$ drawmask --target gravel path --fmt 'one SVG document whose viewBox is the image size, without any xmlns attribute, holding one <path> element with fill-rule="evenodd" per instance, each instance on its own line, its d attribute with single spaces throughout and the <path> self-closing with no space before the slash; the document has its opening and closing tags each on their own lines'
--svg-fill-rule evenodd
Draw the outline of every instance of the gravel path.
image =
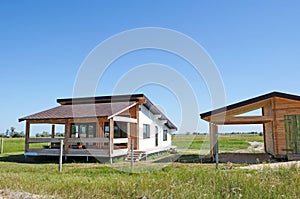
<svg viewBox="0 0 300 199">
<path fill-rule="evenodd" d="M 50 198 L 52 199 L 56 197 L 50 196 L 43 196 L 29 193 L 25 192 L 19 192 L 13 191 L 6 189 L 4 190 L 0 189 L 0 199 L 46 199 Z"/>
<path fill-rule="evenodd" d="M 280 168 L 289 168 L 293 166 L 298 167 L 296 168 L 300 168 L 300 161 L 291 161 L 289 162 L 280 162 L 276 163 L 260 164 L 252 165 L 241 167 L 239 168 L 244 169 L 250 169 L 257 170 L 265 168 L 277 169 Z"/>
</svg>

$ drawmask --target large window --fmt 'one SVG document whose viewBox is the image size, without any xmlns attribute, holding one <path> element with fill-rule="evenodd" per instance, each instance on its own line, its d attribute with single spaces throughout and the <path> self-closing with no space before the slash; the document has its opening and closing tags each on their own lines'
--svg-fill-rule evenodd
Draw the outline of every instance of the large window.
<svg viewBox="0 0 300 199">
<path fill-rule="evenodd" d="M 114 122 L 114 138 L 127 138 L 127 123 L 123 122 Z M 105 122 L 104 131 L 104 136 L 108 138 L 109 136 L 109 122 Z"/>
<path fill-rule="evenodd" d="M 163 131 L 163 141 L 167 141 L 167 137 L 168 131 L 169 130 L 165 129 Z"/>
<path fill-rule="evenodd" d="M 150 125 L 148 124 L 143 124 L 143 139 L 150 138 Z"/>
<path fill-rule="evenodd" d="M 80 124 L 71 124 L 71 128 L 70 137 L 73 138 L 95 138 L 96 136 L 96 127 L 95 129 L 96 124 L 94 123 L 82 123 Z"/>
</svg>

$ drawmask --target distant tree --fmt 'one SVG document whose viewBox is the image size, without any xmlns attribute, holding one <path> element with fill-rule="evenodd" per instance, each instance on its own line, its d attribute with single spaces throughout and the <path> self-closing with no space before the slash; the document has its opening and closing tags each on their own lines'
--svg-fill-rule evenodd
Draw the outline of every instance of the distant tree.
<svg viewBox="0 0 300 199">
<path fill-rule="evenodd" d="M 50 137 L 50 136 L 49 132 L 45 131 L 44 131 L 40 134 L 36 134 L 36 137 Z M 37 136 L 38 135 L 40 136 Z"/>
<path fill-rule="evenodd" d="M 190 132 L 186 132 L 186 135 L 190 135 L 191 133 Z"/>
<path fill-rule="evenodd" d="M 10 132 L 13 134 L 15 131 L 15 127 L 10 127 Z"/>
<path fill-rule="evenodd" d="M 64 137 L 64 133 L 57 132 L 55 135 L 57 137 Z"/>
<path fill-rule="evenodd" d="M 9 133 L 10 135 L 9 130 L 10 129 L 7 129 L 5 136 L 8 137 L 9 137 Z"/>
</svg>

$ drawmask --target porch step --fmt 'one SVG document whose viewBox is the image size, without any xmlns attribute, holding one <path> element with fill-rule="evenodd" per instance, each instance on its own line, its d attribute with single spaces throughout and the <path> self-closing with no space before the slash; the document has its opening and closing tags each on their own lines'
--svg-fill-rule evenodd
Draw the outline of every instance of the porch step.
<svg viewBox="0 0 300 199">
<path fill-rule="evenodd" d="M 139 161 L 146 156 L 146 152 L 144 151 L 133 151 L 133 161 Z M 129 150 L 128 153 L 125 159 L 125 160 L 130 161 L 131 161 L 131 153 Z"/>
</svg>

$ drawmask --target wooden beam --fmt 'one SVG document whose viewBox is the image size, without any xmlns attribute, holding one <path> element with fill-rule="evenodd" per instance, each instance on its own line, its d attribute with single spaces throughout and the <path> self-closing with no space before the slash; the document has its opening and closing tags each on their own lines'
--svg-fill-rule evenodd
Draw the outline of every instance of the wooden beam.
<svg viewBox="0 0 300 199">
<path fill-rule="evenodd" d="M 271 116 L 242 116 L 230 117 L 226 116 L 225 119 L 221 118 L 213 117 L 211 121 L 209 121 L 215 124 L 227 125 L 238 124 L 261 124 L 269 122 L 273 120 L 273 117 Z"/>
<path fill-rule="evenodd" d="M 55 124 L 52 124 L 51 137 L 51 138 L 55 138 Z"/>
<path fill-rule="evenodd" d="M 216 152 L 216 146 L 215 148 L 216 140 L 216 136 L 218 132 L 218 128 L 216 124 L 210 123 L 209 122 L 209 127 L 210 143 L 210 156 L 213 157 L 215 156 Z"/>
<path fill-rule="evenodd" d="M 212 119 L 212 117 L 233 117 L 242 114 L 247 113 L 252 111 L 257 110 L 265 106 L 270 104 L 271 99 L 267 99 L 267 100 L 260 101 L 252 104 L 250 104 L 243 106 L 239 107 L 229 110 L 224 111 L 220 113 L 218 113 L 201 119 L 208 121 L 209 123 Z"/>
<path fill-rule="evenodd" d="M 117 112 L 112 115 L 108 116 L 107 120 L 108 119 L 112 119 L 111 118 L 115 117 L 115 116 L 120 114 L 127 110 L 128 110 L 133 107 L 137 105 L 137 103 L 138 102 L 134 103 L 131 105 L 130 105 L 127 107 Z"/>
<path fill-rule="evenodd" d="M 29 150 L 29 143 L 28 140 L 29 142 L 30 132 L 30 122 L 28 121 L 26 121 L 25 137 L 25 152 L 28 152 Z"/>
<path fill-rule="evenodd" d="M 70 126 L 70 124 L 69 120 L 66 120 L 65 125 L 65 137 L 64 144 L 65 142 L 64 147 L 64 153 L 66 153 L 68 151 L 69 147 L 69 143 L 67 142 L 70 137 L 70 129 L 71 131 Z"/>
<path fill-rule="evenodd" d="M 132 118 L 120 116 L 114 116 L 113 119 L 115 121 L 123 122 L 132 123 L 137 123 L 137 119 L 136 118 Z"/>
</svg>

